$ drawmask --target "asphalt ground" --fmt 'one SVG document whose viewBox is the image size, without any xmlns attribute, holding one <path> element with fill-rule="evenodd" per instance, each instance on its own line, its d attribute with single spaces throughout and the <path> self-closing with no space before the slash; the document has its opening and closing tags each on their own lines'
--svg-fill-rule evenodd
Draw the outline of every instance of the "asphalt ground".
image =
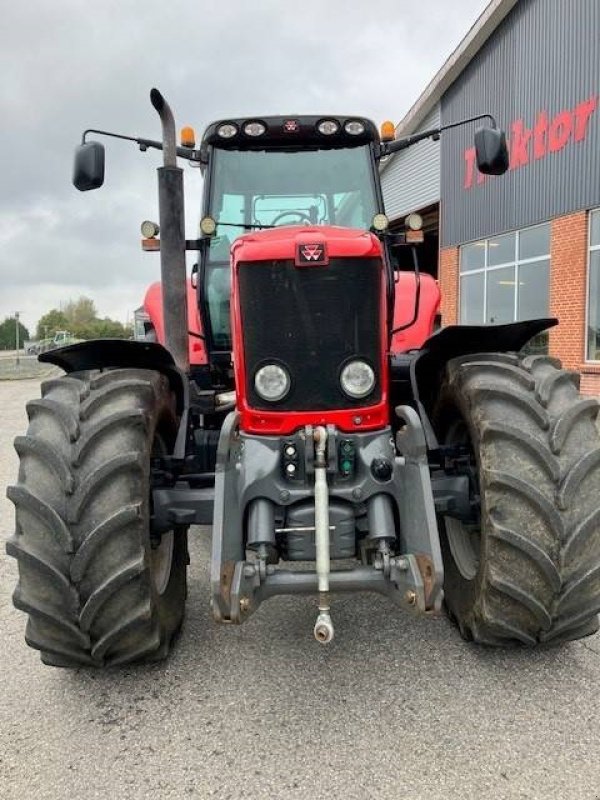
<svg viewBox="0 0 600 800">
<path fill-rule="evenodd" d="M 101 672 L 56 670 L 42 665 L 37 654 L 23 643 L 25 618 L 9 602 L 16 579 L 15 561 L 0 554 L 0 799 L 7 800 L 222 798 L 342 798 L 346 800 L 466 800 L 470 798 L 572 800 L 600 799 L 600 640 L 598 636 L 557 649 L 496 651 L 466 644 L 445 618 L 419 620 L 402 613 L 384 599 L 372 595 L 345 596 L 332 604 L 337 639 L 325 648 L 311 638 L 316 611 L 312 598 L 285 598 L 269 600 L 244 627 L 218 626 L 211 619 L 208 604 L 209 530 L 195 529 L 191 535 L 190 589 L 187 620 L 173 655 L 163 664 Z M 25 429 L 24 401 L 40 393 L 37 381 L 0 382 L 0 526 L 4 539 L 13 529 L 13 507 L 4 497 L 4 486 L 15 479 L 17 463 L 11 440 Z"/>
</svg>

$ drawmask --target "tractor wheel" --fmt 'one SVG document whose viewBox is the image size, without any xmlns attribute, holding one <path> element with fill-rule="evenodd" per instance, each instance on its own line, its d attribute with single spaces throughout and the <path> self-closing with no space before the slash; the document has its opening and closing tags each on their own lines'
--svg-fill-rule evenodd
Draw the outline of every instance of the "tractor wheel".
<svg viewBox="0 0 600 800">
<path fill-rule="evenodd" d="M 577 374 L 562 370 L 557 360 L 538 356 L 523 357 L 507 354 L 481 354 L 458 358 L 449 362 L 434 421 L 440 442 L 467 445 L 471 453 L 474 480 L 480 497 L 479 522 L 469 525 L 446 516 L 440 523 L 445 575 L 444 593 L 447 610 L 465 638 L 490 645 L 557 643 L 590 635 L 598 629 L 597 613 L 600 609 L 600 439 L 595 423 L 599 405 L 596 400 L 579 396 Z"/>
<path fill-rule="evenodd" d="M 150 457 L 170 449 L 176 433 L 174 402 L 166 377 L 148 370 L 116 369 L 107 371 L 74 374 L 42 383 L 42 397 L 27 404 L 29 423 L 27 434 L 14 440 L 20 460 L 18 483 L 6 492 L 16 507 L 16 534 L 7 542 L 7 552 L 18 560 L 19 579 L 13 598 L 14 605 L 29 615 L 25 636 L 27 644 L 41 651 L 42 662 L 65 667 L 106 666 L 165 657 L 183 618 L 186 590 L 187 541 L 185 528 L 170 531 L 158 541 L 150 537 Z"/>
</svg>

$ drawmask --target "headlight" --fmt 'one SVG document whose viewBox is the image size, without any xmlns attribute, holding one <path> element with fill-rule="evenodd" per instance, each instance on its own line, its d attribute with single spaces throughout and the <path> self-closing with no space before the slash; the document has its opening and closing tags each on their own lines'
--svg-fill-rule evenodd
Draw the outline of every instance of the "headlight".
<svg viewBox="0 0 600 800">
<path fill-rule="evenodd" d="M 365 362 L 360 360 L 348 362 L 341 372 L 340 381 L 343 390 L 349 397 L 357 399 L 365 397 L 373 390 L 375 383 L 375 375 L 371 366 Z"/>
<path fill-rule="evenodd" d="M 229 139 L 233 137 L 237 134 L 238 130 L 236 125 L 232 123 L 222 123 L 217 130 L 218 135 L 222 138 Z"/>
<path fill-rule="evenodd" d="M 290 387 L 290 378 L 288 372 L 281 366 L 274 364 L 268 364 L 257 370 L 254 380 L 255 389 L 261 398 L 270 402 L 277 402 L 285 397 L 289 391 Z"/>
</svg>

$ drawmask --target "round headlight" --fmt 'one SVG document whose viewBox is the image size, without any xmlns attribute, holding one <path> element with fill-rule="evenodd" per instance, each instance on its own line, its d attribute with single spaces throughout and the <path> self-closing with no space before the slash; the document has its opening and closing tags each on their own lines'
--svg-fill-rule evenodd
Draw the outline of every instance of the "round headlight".
<svg viewBox="0 0 600 800">
<path fill-rule="evenodd" d="M 245 124 L 243 128 L 245 134 L 254 137 L 263 135 L 266 131 L 266 126 L 262 122 L 256 121 L 252 121 Z"/>
<path fill-rule="evenodd" d="M 323 120 L 317 124 L 317 128 L 320 133 L 326 135 L 331 135 L 336 133 L 339 129 L 339 123 L 334 120 Z"/>
<path fill-rule="evenodd" d="M 365 126 L 361 121 L 357 120 L 351 120 L 346 122 L 344 126 L 345 130 L 348 134 L 355 135 L 362 135 L 365 131 Z"/>
<path fill-rule="evenodd" d="M 371 366 L 362 360 L 356 360 L 348 363 L 341 372 L 340 381 L 343 391 L 352 398 L 359 399 L 367 396 L 373 390 L 375 383 L 375 375 Z"/>
<path fill-rule="evenodd" d="M 218 127 L 217 132 L 220 137 L 225 139 L 229 139 L 233 137 L 237 134 L 238 130 L 236 125 L 232 123 L 223 123 Z"/>
<path fill-rule="evenodd" d="M 263 399 L 270 402 L 276 402 L 284 398 L 290 390 L 290 378 L 288 372 L 281 366 L 274 364 L 268 364 L 257 370 L 254 380 L 255 389 L 259 396 Z"/>
</svg>

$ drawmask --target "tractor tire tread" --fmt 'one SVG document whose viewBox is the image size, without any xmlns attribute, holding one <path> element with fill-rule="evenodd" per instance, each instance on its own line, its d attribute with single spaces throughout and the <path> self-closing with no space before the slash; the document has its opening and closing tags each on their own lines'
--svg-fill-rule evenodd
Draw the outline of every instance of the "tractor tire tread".
<svg viewBox="0 0 600 800">
<path fill-rule="evenodd" d="M 152 545 L 149 534 L 150 447 L 156 431 L 163 426 L 172 440 L 175 430 L 174 399 L 166 378 L 157 372 L 139 369 L 117 369 L 98 372 L 81 372 L 43 382 L 42 397 L 26 404 L 30 422 L 27 434 L 16 438 L 15 446 L 20 459 L 18 482 L 6 491 L 16 510 L 16 531 L 6 544 L 7 553 L 17 559 L 20 578 L 13 596 L 14 606 L 28 614 L 25 642 L 40 652 L 43 663 L 61 667 L 104 666 L 165 657 L 182 620 L 185 591 L 185 532 L 175 535 L 172 570 L 164 594 L 159 596 L 151 575 Z"/>
<path fill-rule="evenodd" d="M 463 635 L 471 636 L 475 642 L 491 645 L 558 643 L 589 635 L 597 630 L 600 607 L 600 438 L 594 422 L 600 406 L 596 400 L 579 396 L 577 374 L 560 368 L 558 360 L 542 356 L 499 358 L 486 354 L 460 357 L 449 362 L 435 421 L 439 431 L 448 409 L 454 407 L 465 420 L 477 458 L 482 502 L 480 561 L 477 577 L 468 581 L 454 568 L 446 571 L 445 603 Z"/>
</svg>

